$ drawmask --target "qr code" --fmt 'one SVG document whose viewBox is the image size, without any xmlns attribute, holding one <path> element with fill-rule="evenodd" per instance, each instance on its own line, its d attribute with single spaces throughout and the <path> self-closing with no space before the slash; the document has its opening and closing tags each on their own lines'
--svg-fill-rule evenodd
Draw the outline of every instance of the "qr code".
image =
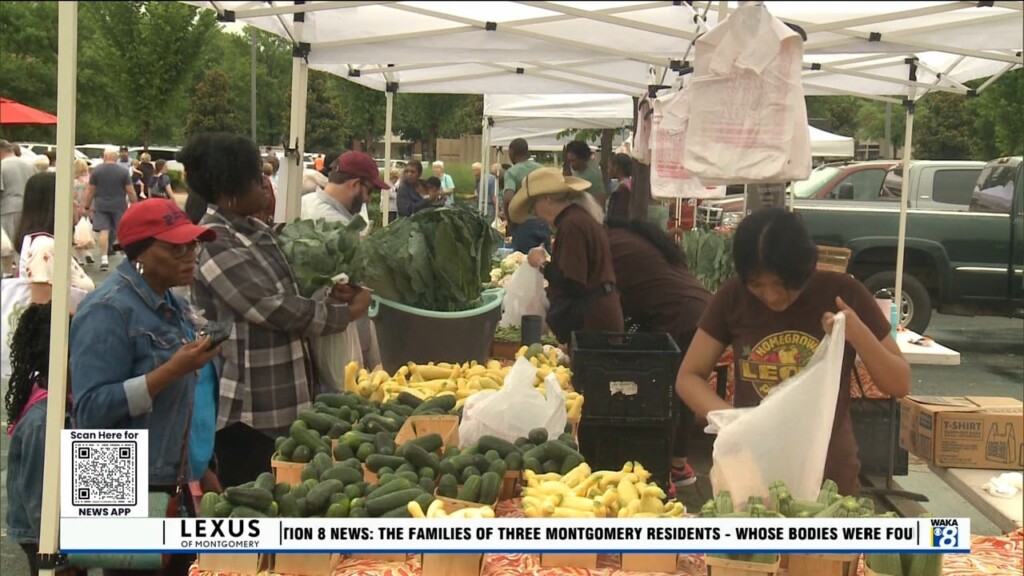
<svg viewBox="0 0 1024 576">
<path fill-rule="evenodd" d="M 135 506 L 137 502 L 136 488 L 137 464 L 137 441 L 87 442 L 77 441 L 72 443 L 72 501 L 75 506 Z"/>
</svg>

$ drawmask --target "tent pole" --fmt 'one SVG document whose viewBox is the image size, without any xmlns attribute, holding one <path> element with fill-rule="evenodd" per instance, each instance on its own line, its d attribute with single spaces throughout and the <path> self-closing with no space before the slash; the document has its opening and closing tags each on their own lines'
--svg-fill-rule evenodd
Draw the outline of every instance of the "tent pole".
<svg viewBox="0 0 1024 576">
<path fill-rule="evenodd" d="M 59 162 L 57 166 L 57 201 L 55 205 L 54 256 L 51 325 L 51 344 L 49 360 L 49 394 L 47 400 L 44 473 L 42 491 L 41 528 L 39 538 L 39 573 L 48 576 L 55 574 L 58 546 L 61 486 L 61 436 L 64 426 L 67 391 L 70 301 L 70 270 L 72 242 L 72 210 L 73 168 L 71 162 Z M 58 114 L 57 134 L 58 158 L 73 158 L 76 118 L 78 14 L 78 2 L 63 2 L 58 5 Z"/>
<path fill-rule="evenodd" d="M 394 92 L 389 89 L 385 93 L 386 111 L 385 128 L 384 177 L 390 179 L 391 159 L 392 148 L 391 137 L 393 126 L 393 110 Z M 386 191 L 382 191 L 381 196 L 381 200 L 382 222 L 385 227 L 389 225 L 390 195 Z"/>
<path fill-rule="evenodd" d="M 283 219 L 279 220 L 275 214 L 275 221 L 290 222 L 300 218 L 304 164 L 308 63 L 306 58 L 309 54 L 302 49 L 303 18 L 304 14 L 294 14 L 295 47 L 293 46 L 290 123 L 289 140 L 286 144 L 286 157 L 288 161 L 286 197 L 285 199 Z"/>
<path fill-rule="evenodd" d="M 894 300 L 899 307 L 900 313 L 898 322 L 902 325 L 902 317 L 903 309 L 902 302 L 903 276 L 905 260 L 905 253 L 907 218 L 909 203 L 910 162 L 912 158 L 912 139 L 916 88 L 910 86 L 908 90 L 908 98 L 905 103 L 906 109 L 906 123 L 902 164 L 903 175 L 901 191 L 897 255 L 895 278 L 895 289 Z M 916 82 L 916 58 L 907 60 L 910 67 L 910 79 Z"/>
<path fill-rule="evenodd" d="M 489 169 L 489 119 L 485 115 L 482 120 L 481 143 L 481 171 L 480 180 L 478 184 L 478 209 L 481 214 L 486 214 L 487 204 L 487 195 L 490 170 Z"/>
</svg>

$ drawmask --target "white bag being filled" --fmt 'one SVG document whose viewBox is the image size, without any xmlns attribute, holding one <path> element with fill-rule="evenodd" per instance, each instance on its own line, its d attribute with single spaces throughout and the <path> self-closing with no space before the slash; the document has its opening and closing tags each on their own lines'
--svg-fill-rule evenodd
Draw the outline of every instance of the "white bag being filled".
<svg viewBox="0 0 1024 576">
<path fill-rule="evenodd" d="M 83 216 L 74 227 L 73 236 L 73 243 L 75 248 L 84 249 L 90 249 L 95 247 L 95 238 L 93 234 L 92 225 L 89 219 Z"/>
<path fill-rule="evenodd" d="M 661 96 L 652 103 L 654 111 L 651 126 L 651 196 L 657 198 L 720 198 L 726 195 L 725 186 L 707 187 L 684 166 L 684 156 L 687 140 L 687 133 L 690 114 L 690 95 L 688 86 L 679 91 Z"/>
<path fill-rule="evenodd" d="M 503 387 L 497 391 L 486 390 L 469 396 L 464 406 L 462 421 L 459 428 L 460 448 L 475 443 L 481 436 L 491 435 L 513 442 L 528 435 L 529 431 L 538 428 L 545 428 L 552 439 L 564 432 L 567 419 L 564 393 L 554 373 L 549 374 L 544 381 L 546 396 L 540 394 L 534 387 L 537 371 L 525 358 L 519 358 L 506 377 Z"/>
<path fill-rule="evenodd" d="M 509 326 L 520 327 L 522 315 L 537 315 L 545 319 L 548 310 L 549 304 L 544 287 L 544 277 L 538 269 L 527 264 L 520 266 L 513 274 L 506 287 L 503 302 L 503 314 L 498 326 Z"/>
<path fill-rule="evenodd" d="M 771 14 L 763 5 L 747 4 L 731 12 L 727 19 L 697 40 L 695 46 L 694 78 L 690 86 L 691 105 L 684 161 L 687 169 L 707 185 L 782 182 L 807 179 L 811 169 L 810 139 L 802 83 L 803 44 L 800 36 Z"/>
<path fill-rule="evenodd" d="M 715 411 L 708 413 L 709 424 L 718 428 L 719 432 L 714 444 L 711 477 L 714 493 L 728 489 L 735 503 L 745 503 L 750 496 L 759 496 L 768 502 L 770 482 L 782 480 L 794 498 L 815 500 L 822 484 L 827 453 L 831 438 L 840 385 L 845 344 L 845 316 L 840 312 L 836 317 L 831 333 L 825 336 L 807 365 L 795 376 L 782 382 L 755 408 Z"/>
</svg>

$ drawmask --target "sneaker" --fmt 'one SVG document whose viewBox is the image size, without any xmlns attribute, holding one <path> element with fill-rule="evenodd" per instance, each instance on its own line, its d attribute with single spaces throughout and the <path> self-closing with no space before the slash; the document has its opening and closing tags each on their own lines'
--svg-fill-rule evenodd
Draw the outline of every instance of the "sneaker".
<svg viewBox="0 0 1024 576">
<path fill-rule="evenodd" d="M 95 259 L 92 255 L 87 253 L 85 256 L 85 262 L 88 264 L 93 264 L 95 263 Z"/>
<path fill-rule="evenodd" d="M 682 468 L 672 467 L 670 478 L 673 486 L 689 486 L 694 484 L 697 479 L 694 472 L 688 463 Z"/>
<path fill-rule="evenodd" d="M 109 263 L 106 258 L 102 258 L 101 261 L 99 268 L 100 271 L 107 271 L 109 268 Z"/>
</svg>

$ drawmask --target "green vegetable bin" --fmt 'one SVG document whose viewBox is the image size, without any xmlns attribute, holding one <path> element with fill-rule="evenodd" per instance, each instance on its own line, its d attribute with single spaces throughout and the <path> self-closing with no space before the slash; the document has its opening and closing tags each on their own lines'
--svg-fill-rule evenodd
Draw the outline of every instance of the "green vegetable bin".
<svg viewBox="0 0 1024 576">
<path fill-rule="evenodd" d="M 383 368 L 390 374 L 409 362 L 421 363 L 436 362 L 463 363 L 475 360 L 483 364 L 489 358 L 493 336 L 502 313 L 501 306 L 505 290 L 499 288 L 484 291 L 481 295 L 484 304 L 476 308 L 457 312 L 438 312 L 411 307 L 374 295 L 369 314 L 375 323 Z"/>
</svg>

